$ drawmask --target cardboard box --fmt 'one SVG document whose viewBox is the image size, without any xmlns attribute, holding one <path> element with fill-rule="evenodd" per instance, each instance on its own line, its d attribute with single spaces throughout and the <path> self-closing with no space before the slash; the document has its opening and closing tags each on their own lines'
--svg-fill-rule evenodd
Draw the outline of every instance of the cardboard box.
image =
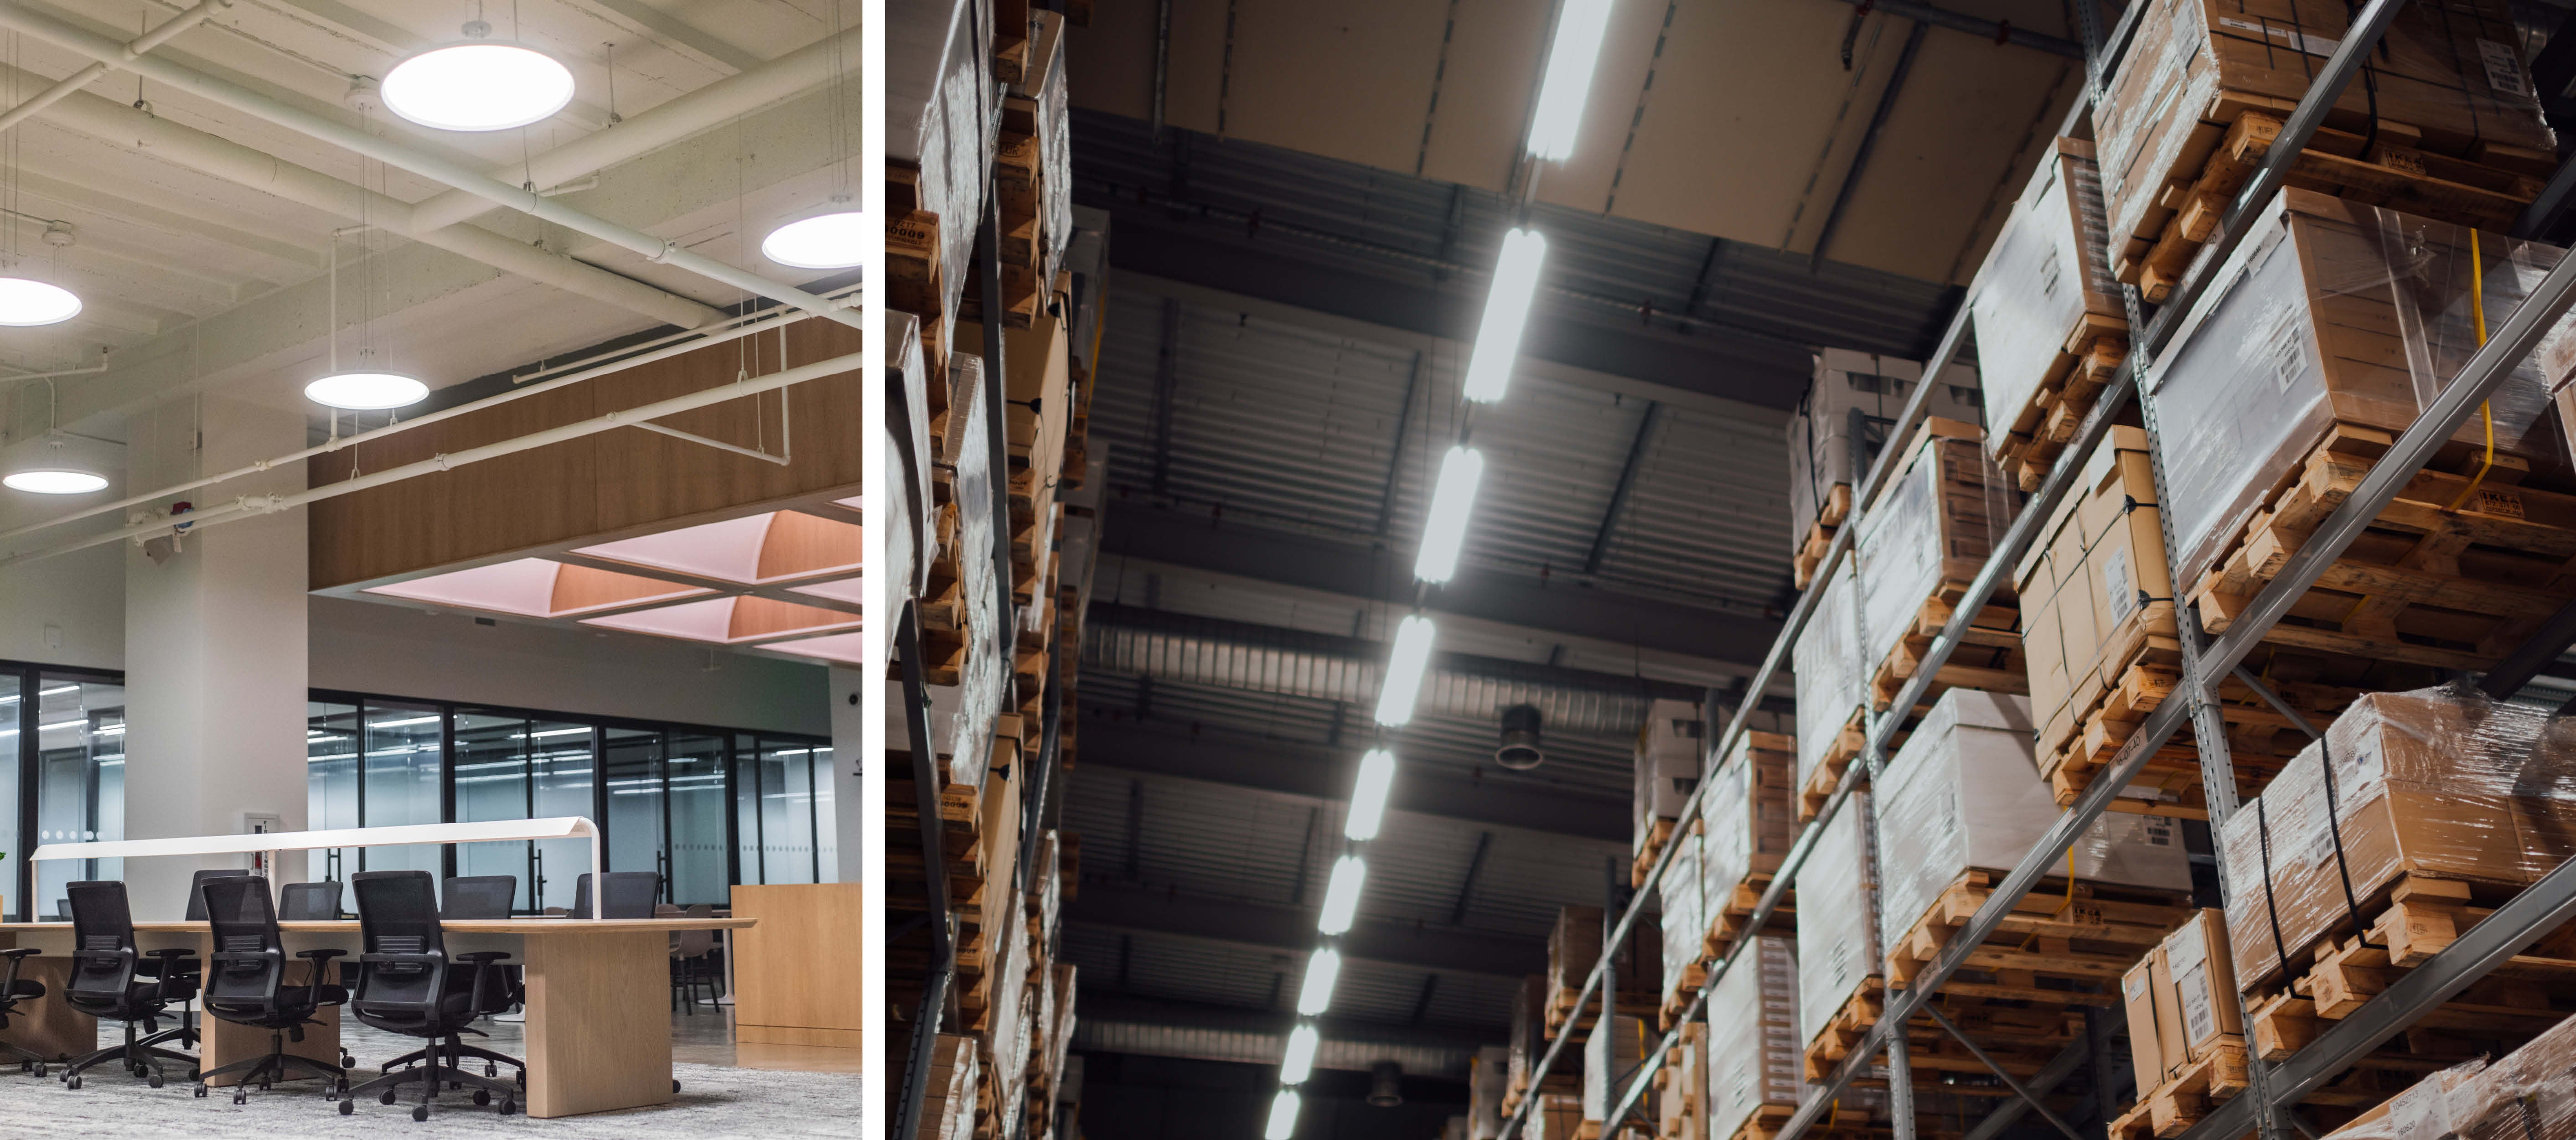
<svg viewBox="0 0 2576 1140">
<path fill-rule="evenodd" d="M 2029 661 L 2038 750 L 2044 764 L 2080 727 L 2077 718 L 2097 705 L 2149 637 L 2175 638 L 2174 587 L 2164 556 L 2161 521 L 2144 429 L 2115 425 L 2102 445 L 2086 456 L 2076 486 L 2043 528 L 2039 555 L 2025 560 L 2016 576 L 2024 606 L 2023 644 Z"/>
<path fill-rule="evenodd" d="M 1640 730 L 1633 754 L 1632 813 L 1633 833 L 1632 854 L 1645 852 L 1657 821 L 1676 822 L 1696 786 L 1706 745 L 1701 707 L 1693 701 L 1659 699 L 1651 702 L 1645 724 Z"/>
<path fill-rule="evenodd" d="M 2537 709 L 2492 701 L 2474 692 L 2443 688 L 2364 695 L 2224 826 L 2219 848 L 2231 882 L 2246 884 L 2227 912 L 2229 950 L 2241 992 L 2306 968 L 2309 947 L 2352 921 L 2344 882 L 2369 921 L 2384 904 L 2382 893 L 2405 875 L 2521 887 L 2576 854 L 2576 732 Z"/>
<path fill-rule="evenodd" d="M 1635 1075 L 1650 1045 L 1661 1040 L 1641 1018 L 1616 1015 L 1596 1025 L 1583 1044 L 1582 1118 L 1588 1122 L 1605 1121 L 1617 1092 Z"/>
<path fill-rule="evenodd" d="M 1726 1140 L 1757 1112 L 1767 1106 L 1794 1108 L 1800 1100 L 1803 1037 L 1798 1026 L 1799 969 L 1791 939 L 1765 936 L 1753 940 L 1743 961 L 1718 982 L 1706 1006 L 1709 1040 L 1707 1068 L 1707 1137 Z"/>
<path fill-rule="evenodd" d="M 1708 1084 L 1707 1049 L 1708 1024 L 1694 1021 L 1683 1026 L 1681 1035 L 1662 1069 L 1657 1071 L 1654 1101 L 1657 1136 L 1669 1140 L 1705 1140 L 1705 1107 Z"/>
<path fill-rule="evenodd" d="M 1887 442 L 1886 435 L 1923 376 L 1920 362 L 1838 349 L 1821 349 L 1814 354 L 1811 387 L 1787 426 L 1791 471 L 1791 540 L 1794 553 L 1818 518 L 1836 485 L 1857 485 L 1854 471 L 1864 472 Z M 1955 362 L 1940 376 L 1940 385 L 1927 399 L 1926 414 L 1975 424 L 1982 420 L 1977 368 Z"/>
<path fill-rule="evenodd" d="M 1471 1061 L 1469 1080 L 1469 1110 L 1466 1133 L 1468 1140 L 1498 1140 L 1506 1120 L 1502 1107 L 1508 1090 L 1511 1050 L 1503 1045 L 1479 1048 Z"/>
<path fill-rule="evenodd" d="M 1874 797 L 1868 792 L 1855 792 L 1822 832 L 1800 871 L 1796 955 L 1799 981 L 1798 1026 L 1800 1045 L 1810 1044 L 1857 992 L 1884 973 L 1877 909 L 1878 890 L 1867 823 Z"/>
<path fill-rule="evenodd" d="M 1066 429 L 1071 420 L 1070 359 L 1064 323 L 1060 317 L 1041 312 L 1030 327 L 1004 329 L 1005 435 L 1014 469 L 1037 471 L 1050 480 L 1061 469 Z M 957 324 L 958 353 L 981 357 L 985 331 L 981 321 L 964 321 Z"/>
<path fill-rule="evenodd" d="M 2196 1061 L 2230 1038 L 2241 1044 L 2246 1032 L 2226 936 L 2224 911 L 2203 908 L 2165 939 L 2159 949 L 2171 978 L 2185 1056 Z"/>
<path fill-rule="evenodd" d="M 2164 1081 L 2167 1070 L 2162 1035 L 2157 1031 L 2158 1015 L 2169 987 L 2158 979 L 2169 978 L 2161 946 L 2153 949 L 2123 974 L 2121 990 L 2133 1062 L 2134 1081 L 2141 1101 Z"/>
<path fill-rule="evenodd" d="M 1965 583 L 1977 574 L 2018 512 L 2020 498 L 1983 453 L 1974 422 L 1928 421 L 1907 444 L 1895 475 L 1868 508 L 1855 543 L 1861 677 L 1866 682 L 1915 629 L 1929 601 L 1948 583 Z M 1999 590 L 1993 601 L 2008 605 L 2014 600 Z M 2014 631 L 2008 628 L 1992 632 L 2009 639 Z"/>
<path fill-rule="evenodd" d="M 1970 290 L 1988 421 L 1985 438 L 1986 453 L 2000 462 L 2010 452 L 2027 446 L 2056 408 L 2038 403 L 2041 391 L 2056 389 L 2078 364 L 2074 353 L 2102 333 L 2127 336 L 2126 308 L 2106 255 L 2107 219 L 2091 142 L 2059 137 L 2019 196 Z"/>
<path fill-rule="evenodd" d="M 1793 787 L 1804 787 L 1827 755 L 1833 753 L 1852 718 L 1863 710 L 1867 695 L 1857 640 L 1857 580 L 1848 559 L 1817 587 L 1822 590 L 1816 607 L 1790 652 L 1795 694 L 1797 762 Z"/>
<path fill-rule="evenodd" d="M 2168 493 L 2162 501 L 2176 538 L 2175 582 L 2194 585 L 2234 544 L 2264 500 L 2296 478 L 2309 454 L 2338 422 L 2397 434 L 2409 427 L 2477 349 L 2467 228 L 2292 189 L 2266 206 L 2246 240 L 2220 269 L 2147 380 L 2158 411 Z M 2547 423 L 2548 391 L 2538 362 L 2525 358 L 2489 399 L 2500 462 L 2562 472 L 2567 460 Z M 2481 256 L 2483 305 L 2491 321 L 2513 310 L 2558 258 L 2557 249 L 2488 237 Z M 2485 420 L 2471 415 L 2434 463 L 2449 470 L 2485 452 Z"/>
<path fill-rule="evenodd" d="M 1793 785 L 1796 745 L 1793 737 L 1747 730 L 1727 757 L 1720 761 L 1702 803 L 1700 864 L 1703 902 L 1702 931 L 1713 925 L 1719 910 L 1731 904 L 1750 876 L 1774 873 L 1794 840 L 1796 807 Z"/>
</svg>

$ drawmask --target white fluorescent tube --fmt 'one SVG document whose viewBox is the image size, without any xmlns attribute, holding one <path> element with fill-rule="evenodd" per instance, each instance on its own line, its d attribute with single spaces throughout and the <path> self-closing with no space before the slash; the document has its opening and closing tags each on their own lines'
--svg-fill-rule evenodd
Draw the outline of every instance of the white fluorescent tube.
<svg viewBox="0 0 2576 1140">
<path fill-rule="evenodd" d="M 1345 837 L 1352 840 L 1369 840 L 1378 833 L 1389 797 L 1395 766 L 1394 759 L 1388 751 L 1380 749 L 1367 752 L 1362 759 L 1346 823 Z"/>
<path fill-rule="evenodd" d="M 1536 230 L 1514 229 L 1505 234 L 1463 386 L 1464 397 L 1475 402 L 1496 403 L 1502 400 L 1510 382 L 1527 318 L 1546 256 L 1547 240 Z M 1571 5 L 1585 0 L 1568 0 Z"/>
<path fill-rule="evenodd" d="M 1282 1085 L 1302 1084 L 1310 1075 L 1319 1044 L 1319 1034 L 1314 1026 L 1302 1023 L 1293 1030 L 1286 1043 L 1280 1078 Z"/>
<path fill-rule="evenodd" d="M 1398 628 L 1375 716 L 1377 723 L 1400 727 L 1410 721 L 1427 667 L 1436 631 L 1433 622 L 1423 615 L 1415 614 L 1404 618 Z"/>
<path fill-rule="evenodd" d="M 1338 859 L 1332 872 L 1319 920 L 1319 932 L 1326 935 L 1338 935 L 1350 929 L 1366 877 L 1366 866 L 1363 860 L 1354 855 L 1344 855 Z"/>
<path fill-rule="evenodd" d="M 1322 1015 L 1329 1007 L 1337 978 L 1340 962 L 1337 952 L 1327 947 L 1312 953 L 1301 987 L 1297 1009 L 1300 1015 L 1312 1017 Z"/>
<path fill-rule="evenodd" d="M 1283 1089 L 1278 1092 L 1271 1109 L 1264 1132 L 1265 1140 L 1290 1140 L 1296 1125 L 1299 1109 L 1299 1094 L 1292 1090 Z"/>
<path fill-rule="evenodd" d="M 1589 89 L 1605 35 L 1611 0 L 1564 0 L 1553 44 L 1542 82 L 1538 105 L 1529 140 L 1530 154 L 1543 160 L 1561 162 L 1572 155 Z"/>
<path fill-rule="evenodd" d="M 1423 541 L 1417 559 L 1415 576 L 1425 582 L 1444 583 L 1453 578 L 1484 467 L 1480 451 L 1463 445 L 1452 446 L 1444 456 L 1426 515 Z"/>
</svg>

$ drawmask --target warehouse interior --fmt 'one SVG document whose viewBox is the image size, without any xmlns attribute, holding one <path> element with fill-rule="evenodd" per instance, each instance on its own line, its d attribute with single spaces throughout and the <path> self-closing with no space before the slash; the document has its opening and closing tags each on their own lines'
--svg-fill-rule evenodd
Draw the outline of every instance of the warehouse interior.
<svg viewBox="0 0 2576 1140">
<path fill-rule="evenodd" d="M 986 941 L 941 958 L 918 884 L 889 1027 L 916 1051 L 895 1117 L 907 1135 L 1391 1137 L 2181 1137 L 2359 1135 L 2390 1126 L 2400 1093 L 2555 1055 L 2560 992 L 2541 982 L 2501 999 L 2466 949 L 2411 974 L 2387 965 L 2387 885 L 2352 866 L 2332 909 L 2366 956 L 2340 1005 L 2296 979 L 2304 1019 L 2234 1026 L 2232 1079 L 2202 1049 L 2140 1049 L 2120 997 L 2131 966 L 2167 957 L 2191 907 L 2225 908 L 2229 936 L 2276 876 L 2227 863 L 2281 852 L 2275 774 L 2319 752 L 2299 726 L 2363 732 L 2360 697 L 2471 683 L 2532 719 L 2572 694 L 2566 583 L 2465 560 L 2407 599 L 2489 615 L 2473 636 L 2415 624 L 2372 641 L 2351 562 L 2304 569 L 2296 541 L 2322 535 L 2388 562 L 2368 507 L 2359 473 L 2384 452 L 2434 462 L 2451 516 L 2513 466 L 2517 510 L 2564 489 L 2551 242 L 2567 242 L 2569 9 L 2553 3 L 1974 2 L 1162 3 L 1030 5 L 1029 71 L 1060 36 L 1064 120 L 1037 120 L 1039 198 L 1069 196 L 1063 260 L 1040 264 L 1070 328 L 1066 464 L 1052 630 L 1011 652 L 1047 654 L 1047 708 L 1021 675 L 1011 747 L 1031 936 L 1000 984 Z M 2119 715 L 2076 707 L 2039 675 L 2055 520 L 2092 502 L 2146 520 L 2135 558 L 2169 561 L 2151 512 L 2171 479 L 2270 481 L 2196 445 L 2290 413 L 2251 398 L 2156 397 L 2188 421 L 2150 446 L 2142 395 L 2193 344 L 2263 344 L 2264 329 L 2185 322 L 2251 254 L 2318 239 L 2260 228 L 2277 193 L 2323 195 L 2289 209 L 2397 234 L 2400 214 L 2455 227 L 2359 272 L 2435 258 L 2464 286 L 2407 303 L 2378 362 L 2415 378 L 2397 409 L 2327 416 L 2375 426 L 2334 498 L 2317 500 L 2254 582 L 2214 593 L 2187 573 L 2135 599 L 2189 623 L 2146 663 L 2210 662 L 2207 704 L 2125 690 Z M 1672 881 L 1718 842 L 1703 797 L 1743 750 L 1795 752 L 1776 848 L 1821 883 L 1834 820 L 1848 829 L 1909 736 L 1973 738 L 1972 688 L 2029 696 L 2002 716 L 2038 799 L 1965 864 L 2005 888 L 1953 907 L 1954 952 L 1906 959 L 1949 983 L 1867 990 L 1909 999 L 1911 1059 L 1889 1054 L 1885 1020 L 1801 1021 L 1758 1108 L 1717 1111 L 1723 979 L 1763 971 L 1762 944 L 1796 945 L 1795 1000 L 1819 921 L 1782 875 L 1756 874 L 1728 917 L 1677 908 Z M 1986 469 L 1918 629 L 1853 722 L 1817 705 L 1807 641 L 1910 468 L 1918 431 Z M 961 329 L 990 319 L 981 273 L 1017 280 L 1010 249 L 908 304 L 922 328 L 925 513 L 977 509 L 955 462 Z M 986 215 L 932 122 L 937 68 L 974 66 L 973 48 L 891 59 L 889 158 L 952 245 Z M 2571 894 L 2547 861 L 2474 890 L 2502 953 L 2544 958 Z M 1545 260 L 1500 400 L 1472 394 L 1515 229 L 1544 235 Z M 1873 382 L 1859 465 L 1820 475 L 1793 440 L 1829 434 L 1827 386 Z M 2042 262 L 2014 238 L 2079 164 L 2094 187 L 2064 239 L 2099 267 Z M 2104 151 L 2210 97 L 2190 152 L 2120 184 Z M 889 749 L 933 738 L 954 765 L 947 679 L 910 693 L 889 680 Z M 2425 67 L 2510 110 L 2455 138 L 2399 84 Z M 890 860 L 928 861 L 918 825 L 956 769 L 890 791 Z M 2435 401 L 2493 335 L 2528 354 L 2493 400 Z M 896 44 L 971 41 L 976 5 L 892 4 Z M 1438 628 L 1407 717 L 1383 711 L 1411 618 Z M 2158 849 L 2133 883 L 2072 856 L 2067 829 Z M 2073 292 L 2078 331 L 2013 327 L 2006 305 Z M 1554 115 L 1545 89 L 1568 42 L 1585 47 L 1577 115 Z M 1454 443 L 1482 452 L 1470 513 L 1439 497 Z M 2440 1034 L 2532 1001 L 2553 1015 L 2468 1044 Z M 1891 798 L 1870 825 L 1881 876 L 1903 870 L 1900 808 Z M 1843 489 L 1872 522 L 1836 529 L 1798 479 Z M 2214 99 L 2176 76 L 2253 51 Z M 2480 579 L 2540 589 L 2506 606 L 2457 599 Z M 968 1004 L 946 1014 L 901 978 L 946 977 Z M 1434 576 L 1416 560 L 1445 525 L 1458 561 Z M 1649 795 L 1663 748 L 1680 755 L 1678 794 Z M 924 615 L 963 573 L 925 562 Z M 1036 1020 L 1008 1029 L 1011 982 L 1025 975 Z M 1602 973 L 1603 908 L 1632 938 Z M 2018 975 L 2016 957 L 2057 950 L 2081 964 Z M 2308 146 L 2246 144 L 2239 114 Z M 2244 977 L 2243 1018 L 2287 979 Z M 2062 916 L 2103 909 L 2117 948 Z M 930 522 L 922 549 L 952 560 L 949 522 Z M 1009 362 L 995 398 L 1035 396 Z M 1851 741 L 1816 783 L 1812 750 Z M 2008 376 L 2035 350 L 2050 378 Z M 2271 831 L 2227 845 L 2224 820 Z M 1039 1033 L 1023 1067 L 1004 1036 Z M 2543 1096 L 2531 1127 L 2568 1126 Z M 1677 953 L 1677 925 L 1716 929 Z M 907 738 L 906 700 L 935 716 Z M 1007 200 L 983 226 L 1017 233 Z"/>
</svg>

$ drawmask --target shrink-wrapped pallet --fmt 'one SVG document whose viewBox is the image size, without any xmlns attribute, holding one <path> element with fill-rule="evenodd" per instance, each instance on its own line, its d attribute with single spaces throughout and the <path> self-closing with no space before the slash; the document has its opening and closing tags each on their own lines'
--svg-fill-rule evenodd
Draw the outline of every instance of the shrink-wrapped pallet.
<svg viewBox="0 0 2576 1140">
<path fill-rule="evenodd" d="M 1812 384 L 1786 429 L 1791 466 L 1791 530 L 1794 552 L 1805 551 L 1818 525 L 1829 531 L 1844 522 L 1857 484 L 1886 443 L 1886 437 L 1923 374 L 1920 362 L 1832 348 L 1814 353 Z M 1940 384 L 1926 399 L 1926 414 L 1974 423 L 1980 419 L 1977 368 L 1955 362 L 1940 376 Z"/>
<path fill-rule="evenodd" d="M 2230 1049 L 2233 1054 L 2215 1063 L 2227 1066 L 2229 1077 L 2241 1077 L 2244 1024 L 2221 910 L 2199 910 L 2124 974 L 2121 987 L 2136 1080 L 2141 1099 L 2197 1062 L 2207 1061 Z"/>
<path fill-rule="evenodd" d="M 2126 353 L 2128 327 L 2119 282 L 2112 276 L 2105 248 L 2107 221 L 2091 142 L 2060 137 L 2016 201 L 1970 291 L 1987 414 L 1986 453 L 2025 489 L 2036 488 Z"/>
<path fill-rule="evenodd" d="M 1699 930 L 1732 934 L 1733 924 L 1725 919 L 1747 917 L 1761 890 L 1759 885 L 1775 873 L 1795 837 L 1795 803 L 1792 785 L 1796 742 L 1787 736 L 1747 730 L 1716 767 L 1703 798 L 1699 857 L 1702 885 Z M 1668 912 L 1665 922 L 1668 929 L 1675 925 Z"/>
<path fill-rule="evenodd" d="M 1706 743 L 1701 707 L 1693 701 L 1658 699 L 1652 701 L 1633 752 L 1632 810 L 1632 855 L 1643 856 L 1670 834 L 1697 783 Z"/>
<path fill-rule="evenodd" d="M 1709 1028 L 1707 1113 L 1711 1140 L 1728 1140 L 1765 1108 L 1793 1112 L 1799 1100 L 1802 1037 L 1799 1032 L 1799 971 L 1791 939 L 1765 936 L 1756 938 L 1711 992 L 1706 1011 Z"/>
<path fill-rule="evenodd" d="M 1873 795 L 1857 791 L 1821 832 L 1799 873 L 1800 907 L 1796 945 L 1799 986 L 1798 1029 L 1801 1043 L 1814 1041 L 1856 995 L 1879 983 L 1883 969 L 1877 917 L 1879 894 L 1868 823 Z"/>
<path fill-rule="evenodd" d="M 2244 991 L 2305 969 L 2318 940 L 2376 921 L 2393 886 L 2407 880 L 2419 905 L 2467 904 L 2470 889 L 2482 885 L 2510 890 L 2538 879 L 2576 852 L 2576 728 L 2530 706 L 2492 700 L 2473 689 L 2446 687 L 2363 696 L 2223 827 L 2219 850 L 2235 892 L 2226 915 L 2231 956 Z"/>
<path fill-rule="evenodd" d="M 1917 626 L 1929 616 L 1946 617 L 1945 600 L 1976 575 L 2017 513 L 2019 497 L 1982 453 L 1974 425 L 1934 420 L 1915 436 L 1899 459 L 1894 479 L 1867 508 L 1856 543 L 1860 665 L 1864 685 L 1890 667 L 1900 648 L 1924 638 Z M 1952 657 L 1954 669 L 2004 664 L 1976 651 L 1987 647 L 1974 642 Z M 2010 604 L 2000 591 L 1988 607 L 2006 627 L 1988 631 L 2010 641 L 2014 635 L 2001 603 Z M 2007 688 L 2002 674 L 2020 672 L 2016 662 L 2010 670 L 1995 669 L 1994 688 Z M 1893 694 L 1873 694 L 1881 702 Z"/>
<path fill-rule="evenodd" d="M 1505 1046 L 1489 1046 L 1478 1049 L 1471 1061 L 1469 1080 L 1469 1113 L 1467 1118 L 1467 1140 L 1498 1140 L 1506 1120 L 1503 1108 L 1510 1078 L 1511 1050 Z"/>
<path fill-rule="evenodd" d="M 1651 1096 L 1657 1136 L 1663 1140 L 1705 1140 L 1708 1043 L 1709 1025 L 1695 1020 L 1680 1027 L 1680 1035 L 1654 1079 L 1655 1089 Z"/>
<path fill-rule="evenodd" d="M 1646 1020 L 1621 1014 L 1596 1025 L 1583 1044 L 1582 1115 L 1586 1122 L 1605 1121 L 1613 1104 L 1637 1073 L 1649 1047 L 1660 1040 Z"/>
<path fill-rule="evenodd" d="M 1899 943 L 1951 885 L 1972 870 L 1986 870 L 1998 878 L 2016 865 L 2057 823 L 2062 812 L 2032 761 L 2028 698 L 1954 688 L 1940 698 L 1874 784 L 1873 806 L 1879 818 L 1881 943 Z M 2182 892 L 2192 889 L 2188 859 L 2170 820 L 2126 813 L 2104 813 L 2076 840 L 2065 866 L 2086 883 Z"/>
<path fill-rule="evenodd" d="M 1674 1002 L 1676 994 L 1687 994 L 1701 982 L 1699 967 L 1708 920 L 1701 869 L 1704 837 L 1684 831 L 1674 840 L 1671 861 L 1657 887 L 1660 908 L 1660 952 L 1662 991 L 1667 1004 Z"/>
<path fill-rule="evenodd" d="M 1538 1102 L 1528 1114 L 1524 1123 L 1523 1140 L 1578 1140 L 1584 1129 L 1583 1097 L 1576 1095 L 1549 1093 L 1540 1096 Z"/>
<path fill-rule="evenodd" d="M 992 0 L 925 0 L 887 8 L 884 97 L 887 159 L 917 173 L 917 209 L 937 217 L 936 227 L 919 235 L 926 239 L 918 264 L 897 255 L 891 235 L 888 259 L 890 304 L 934 323 L 954 318 L 972 254 L 983 189 L 990 179 L 998 108 L 991 62 L 994 18 Z"/>
<path fill-rule="evenodd" d="M 931 447 L 929 427 L 932 413 L 917 316 L 890 310 L 885 316 L 887 407 L 882 445 L 877 452 L 889 493 L 880 500 L 881 531 L 885 536 L 885 573 L 878 576 L 892 590 L 889 601 L 917 596 L 929 583 L 929 567 L 939 556 L 933 481 L 935 455 Z M 897 623 L 886 622 L 882 638 L 890 648 Z"/>
<path fill-rule="evenodd" d="M 1857 640 L 1856 610 L 1858 602 L 1857 580 L 1846 560 L 1819 587 L 1823 592 L 1791 651 L 1795 696 L 1797 762 L 1795 785 L 1803 789 L 1829 758 L 1853 751 L 1844 741 L 1845 731 L 1863 711 L 1866 693 Z"/>
<path fill-rule="evenodd" d="M 2150 639 L 2177 637 L 2172 582 L 2167 566 L 2147 437 L 2142 429 L 2121 424 L 2087 457 L 2073 487 L 2015 571 L 2024 624 L 2023 636 L 2042 773 L 2126 668 L 2144 652 Z"/>
</svg>

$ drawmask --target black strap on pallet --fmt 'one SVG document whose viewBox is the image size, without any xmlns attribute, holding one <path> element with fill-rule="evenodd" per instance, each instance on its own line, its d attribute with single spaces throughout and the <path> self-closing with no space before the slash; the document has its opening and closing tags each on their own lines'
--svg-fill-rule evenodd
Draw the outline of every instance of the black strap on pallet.
<svg viewBox="0 0 2576 1140">
<path fill-rule="evenodd" d="M 2255 801 L 2257 813 L 2259 845 L 2267 914 L 2276 949 L 2276 959 L 2286 975 L 2290 969 L 2286 954 L 2286 947 L 2278 917 L 2271 866 L 2268 818 L 2265 800 L 2258 796 Z"/>
<path fill-rule="evenodd" d="M 2328 830 L 2343 891 L 2347 904 L 2347 916 L 2353 927 L 2355 937 L 2363 945 L 2374 945 L 2369 941 L 2367 924 L 2363 922 L 2349 872 L 2345 850 L 2340 838 L 2339 804 L 2330 746 L 2326 738 L 2321 736 L 2317 742 L 2323 766 L 2324 786 L 2328 809 Z"/>
</svg>

